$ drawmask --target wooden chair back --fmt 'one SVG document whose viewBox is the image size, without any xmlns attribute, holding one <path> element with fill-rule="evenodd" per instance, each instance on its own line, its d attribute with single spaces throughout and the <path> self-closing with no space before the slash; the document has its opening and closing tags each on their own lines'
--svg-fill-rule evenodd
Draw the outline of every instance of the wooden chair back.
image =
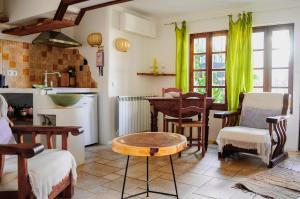
<svg viewBox="0 0 300 199">
<path fill-rule="evenodd" d="M 204 125 L 206 121 L 206 112 L 207 108 L 206 99 L 206 94 L 201 94 L 193 92 L 190 92 L 185 94 L 180 94 L 179 113 L 179 121 L 180 125 L 182 123 L 182 119 L 185 114 L 189 114 L 198 115 L 199 119 Z M 202 105 L 203 106 L 197 106 L 195 105 L 185 106 L 183 101 L 189 99 L 198 100 L 202 101 L 202 103 L 198 103 Z"/>
<path fill-rule="evenodd" d="M 165 97 L 165 94 L 170 93 L 178 93 L 178 94 L 182 93 L 182 90 L 177 88 L 162 88 L 162 96 Z"/>
</svg>

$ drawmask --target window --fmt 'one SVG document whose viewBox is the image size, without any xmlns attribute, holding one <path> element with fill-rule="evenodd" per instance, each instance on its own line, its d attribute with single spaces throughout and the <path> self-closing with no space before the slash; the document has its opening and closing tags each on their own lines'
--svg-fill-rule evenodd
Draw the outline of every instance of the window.
<svg viewBox="0 0 300 199">
<path fill-rule="evenodd" d="M 254 76 L 253 83 L 255 92 L 283 92 L 292 94 L 293 82 L 293 34 L 294 24 L 288 24 L 286 25 L 281 25 L 258 27 L 253 28 L 252 46 L 253 48 L 253 62 Z M 202 93 L 206 92 L 208 96 L 214 98 L 214 103 L 213 108 L 220 109 L 226 109 L 226 98 L 225 75 L 226 45 L 227 35 L 227 31 L 221 31 L 217 32 L 193 34 L 190 37 L 191 52 L 190 53 L 190 91 L 193 91 Z"/>
<path fill-rule="evenodd" d="M 261 27 L 254 28 L 253 33 L 253 57 L 254 79 L 254 91 L 263 92 L 283 92 L 292 94 L 293 64 L 293 24 L 289 24 L 287 25 L 280 25 Z"/>
<path fill-rule="evenodd" d="M 208 96 L 214 98 L 214 107 L 219 109 L 226 108 L 225 104 L 226 100 L 225 77 L 225 65 L 226 51 L 227 31 L 222 31 L 220 32 L 207 33 L 195 34 L 191 35 L 190 39 L 192 48 L 190 54 L 191 55 L 190 62 L 190 90 L 195 92 L 204 93 L 206 92 Z"/>
</svg>

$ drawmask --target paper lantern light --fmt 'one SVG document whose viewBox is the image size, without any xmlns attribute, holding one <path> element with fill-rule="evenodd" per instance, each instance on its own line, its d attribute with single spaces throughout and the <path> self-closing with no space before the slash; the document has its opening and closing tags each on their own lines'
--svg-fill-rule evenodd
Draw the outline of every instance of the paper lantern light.
<svg viewBox="0 0 300 199">
<path fill-rule="evenodd" d="M 121 52 L 127 52 L 128 50 L 131 46 L 131 45 L 127 39 L 122 38 L 118 38 L 117 40 L 116 38 L 115 45 L 117 50 Z"/>
<path fill-rule="evenodd" d="M 100 47 L 102 43 L 102 37 L 101 33 L 90 33 L 87 38 L 87 40 L 88 44 L 92 47 Z"/>
</svg>

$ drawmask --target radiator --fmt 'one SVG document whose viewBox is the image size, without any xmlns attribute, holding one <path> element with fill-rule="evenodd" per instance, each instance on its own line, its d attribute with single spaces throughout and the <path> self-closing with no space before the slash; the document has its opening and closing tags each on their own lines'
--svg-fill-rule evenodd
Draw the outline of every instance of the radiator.
<svg viewBox="0 0 300 199">
<path fill-rule="evenodd" d="M 149 96 L 118 96 L 117 99 L 117 123 L 116 121 L 117 127 L 116 125 L 117 133 L 116 131 L 117 136 L 120 136 L 125 135 L 131 133 L 146 131 L 150 131 L 151 121 L 150 105 L 148 101 L 144 98 Z"/>
</svg>

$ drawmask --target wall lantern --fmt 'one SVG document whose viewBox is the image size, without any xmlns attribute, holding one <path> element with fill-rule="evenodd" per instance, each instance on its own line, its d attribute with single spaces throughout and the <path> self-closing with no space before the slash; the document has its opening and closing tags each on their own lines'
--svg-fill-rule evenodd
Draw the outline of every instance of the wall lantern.
<svg viewBox="0 0 300 199">
<path fill-rule="evenodd" d="M 128 50 L 131 46 L 131 45 L 127 39 L 122 38 L 118 38 L 117 40 L 116 38 L 115 45 L 116 49 L 121 52 L 127 52 Z"/>
<path fill-rule="evenodd" d="M 88 44 L 92 47 L 97 47 L 98 49 L 96 53 L 96 66 L 98 67 L 99 71 L 99 75 L 103 76 L 104 58 L 104 50 L 102 45 L 101 47 L 102 41 L 102 34 L 100 33 L 90 33 L 87 38 L 87 40 Z"/>
</svg>

